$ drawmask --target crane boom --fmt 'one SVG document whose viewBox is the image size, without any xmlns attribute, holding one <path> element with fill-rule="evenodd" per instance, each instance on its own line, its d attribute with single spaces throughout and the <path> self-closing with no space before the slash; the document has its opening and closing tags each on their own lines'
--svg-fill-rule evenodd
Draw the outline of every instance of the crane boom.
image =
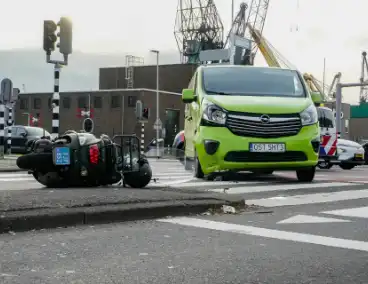
<svg viewBox="0 0 368 284">
<path fill-rule="evenodd" d="M 259 49 L 260 50 L 268 65 L 272 67 L 281 67 L 278 60 L 277 59 L 272 50 L 259 30 L 255 29 L 253 26 L 248 23 L 246 24 L 249 30 L 251 36 Z"/>
<path fill-rule="evenodd" d="M 249 28 L 250 25 L 254 30 L 258 30 L 260 34 L 262 34 L 266 19 L 270 0 L 252 0 L 249 7 L 249 12 L 248 17 L 246 22 Z M 254 45 L 252 49 L 252 57 L 254 58 L 257 52 L 258 46 L 259 45 Z"/>
</svg>

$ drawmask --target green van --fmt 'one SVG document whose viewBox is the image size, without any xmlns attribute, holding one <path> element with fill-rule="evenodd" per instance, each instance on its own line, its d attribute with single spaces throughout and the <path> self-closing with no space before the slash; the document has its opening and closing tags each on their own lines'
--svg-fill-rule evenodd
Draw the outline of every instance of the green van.
<svg viewBox="0 0 368 284">
<path fill-rule="evenodd" d="M 313 181 L 318 160 L 320 141 L 320 132 L 317 111 L 302 75 L 295 70 L 276 68 L 233 65 L 203 65 L 197 69 L 187 89 L 182 91 L 182 100 L 186 104 L 185 117 L 185 155 L 186 161 L 194 161 L 194 176 L 198 178 L 213 177 L 219 172 L 228 171 L 252 171 L 256 173 L 269 174 L 276 170 L 295 170 L 299 181 L 306 182 Z"/>
</svg>

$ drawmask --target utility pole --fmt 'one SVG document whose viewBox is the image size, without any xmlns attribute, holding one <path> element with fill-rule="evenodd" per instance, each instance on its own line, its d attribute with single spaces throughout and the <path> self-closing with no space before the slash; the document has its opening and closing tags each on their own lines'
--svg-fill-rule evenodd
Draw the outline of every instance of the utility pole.
<svg viewBox="0 0 368 284">
<path fill-rule="evenodd" d="M 70 19 L 66 17 L 61 17 L 59 22 L 57 23 L 51 20 L 44 20 L 43 48 L 46 53 L 46 62 L 54 65 L 54 86 L 52 100 L 52 132 L 51 134 L 53 138 L 57 138 L 59 134 L 60 116 L 60 89 L 59 87 L 60 73 L 62 66 L 68 66 L 68 57 L 72 52 L 72 23 Z M 60 53 L 63 54 L 64 61 L 52 60 L 51 55 L 54 50 L 55 52 L 55 44 L 59 49 Z M 55 43 L 59 37 L 59 43 L 57 44 Z M 60 31 L 57 33 L 58 26 Z"/>
<path fill-rule="evenodd" d="M 159 58 L 160 52 L 157 50 L 151 50 L 151 52 L 156 54 L 156 121 L 154 126 L 156 129 L 156 147 L 157 153 L 156 151 L 157 157 L 159 157 L 159 136 L 160 131 L 162 128 L 162 123 L 160 119 L 159 97 Z"/>
</svg>

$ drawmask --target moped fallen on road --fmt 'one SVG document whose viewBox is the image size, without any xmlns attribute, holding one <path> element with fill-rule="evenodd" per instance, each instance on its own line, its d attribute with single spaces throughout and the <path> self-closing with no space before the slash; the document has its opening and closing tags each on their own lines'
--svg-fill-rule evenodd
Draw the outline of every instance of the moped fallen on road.
<svg viewBox="0 0 368 284">
<path fill-rule="evenodd" d="M 41 139 L 34 141 L 30 153 L 22 156 L 17 159 L 17 166 L 22 169 L 26 169 L 38 182 L 47 187 L 93 187 L 117 184 L 127 185 L 133 188 L 142 188 L 149 184 L 152 177 L 152 171 L 146 157 L 140 154 L 140 146 L 139 139 L 134 135 L 118 135 L 111 138 L 106 135 L 101 135 L 99 139 L 94 135 L 90 133 L 80 132 L 70 130 L 53 140 L 45 139 Z"/>
</svg>

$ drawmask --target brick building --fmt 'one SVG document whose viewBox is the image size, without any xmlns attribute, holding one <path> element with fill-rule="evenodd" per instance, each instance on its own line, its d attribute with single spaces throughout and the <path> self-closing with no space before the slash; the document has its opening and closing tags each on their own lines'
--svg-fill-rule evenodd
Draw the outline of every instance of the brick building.
<svg viewBox="0 0 368 284">
<path fill-rule="evenodd" d="M 99 135 L 103 133 L 110 135 L 117 134 L 140 134 L 141 127 L 137 122 L 135 115 L 135 105 L 137 100 L 141 100 L 145 107 L 150 107 L 150 119 L 145 126 L 146 144 L 156 135 L 153 126 L 156 119 L 156 66 L 135 66 L 133 78 L 134 84 L 134 89 L 126 89 L 127 84 L 125 68 L 101 68 L 99 82 L 100 90 L 94 91 L 72 92 L 64 92 L 60 94 L 60 131 L 63 132 L 69 129 L 81 130 L 83 119 L 78 117 L 78 109 L 86 109 L 90 105 L 93 110 L 93 119 L 95 123 L 94 134 Z M 181 100 L 180 91 L 187 86 L 195 70 L 196 66 L 187 64 L 162 65 L 160 68 L 160 114 L 160 118 L 166 131 L 166 144 L 170 144 L 178 131 L 184 127 L 184 105 Z M 22 93 L 16 106 L 15 115 L 16 124 L 28 125 L 29 115 L 34 116 L 40 115 L 40 125 L 50 131 L 52 118 L 51 105 L 52 93 Z"/>
</svg>

